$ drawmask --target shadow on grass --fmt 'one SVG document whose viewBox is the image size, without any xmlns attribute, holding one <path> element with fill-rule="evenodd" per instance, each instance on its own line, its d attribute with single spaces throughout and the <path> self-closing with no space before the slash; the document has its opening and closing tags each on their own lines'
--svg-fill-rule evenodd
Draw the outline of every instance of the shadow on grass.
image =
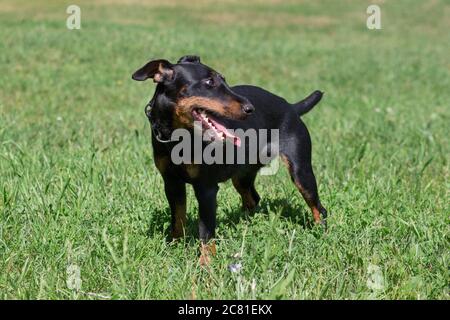
<svg viewBox="0 0 450 320">
<path fill-rule="evenodd" d="M 298 207 L 294 206 L 286 199 L 262 199 L 256 209 L 251 212 L 246 211 L 239 207 L 227 211 L 222 219 L 218 220 L 218 223 L 222 223 L 230 225 L 235 225 L 243 220 L 250 221 L 252 220 L 256 213 L 263 214 L 268 216 L 270 211 L 278 214 L 282 217 L 291 220 L 292 222 L 301 226 L 305 229 L 312 229 L 314 226 L 310 212 Z"/>
<path fill-rule="evenodd" d="M 152 238 L 158 235 L 163 235 L 168 243 L 172 242 L 173 240 L 171 237 L 171 226 L 170 228 L 171 214 L 168 204 L 166 208 L 159 208 L 155 209 L 152 213 L 152 217 L 148 225 L 147 231 L 146 233 L 147 237 Z M 188 212 L 187 219 L 184 242 L 188 243 L 195 242 L 198 235 L 197 220 L 190 217 Z M 167 225 L 167 227 L 163 226 Z"/>
<path fill-rule="evenodd" d="M 314 225 L 311 214 L 308 210 L 294 206 L 286 199 L 263 199 L 255 210 L 251 212 L 245 211 L 239 206 L 226 211 L 222 217 L 218 217 L 217 221 L 217 225 L 224 224 L 235 228 L 236 225 L 243 221 L 251 221 L 254 217 L 256 213 L 262 214 L 268 216 L 269 212 L 273 212 L 289 220 L 305 229 L 312 229 Z M 158 234 L 163 234 L 167 242 L 173 242 L 170 233 L 170 219 L 171 215 L 168 207 L 163 209 L 157 208 L 153 213 L 146 233 L 148 237 L 153 237 Z M 187 243 L 192 243 L 197 241 L 198 233 L 198 224 L 197 215 L 187 213 L 187 222 L 184 241 Z M 166 228 L 163 227 L 168 224 Z"/>
</svg>

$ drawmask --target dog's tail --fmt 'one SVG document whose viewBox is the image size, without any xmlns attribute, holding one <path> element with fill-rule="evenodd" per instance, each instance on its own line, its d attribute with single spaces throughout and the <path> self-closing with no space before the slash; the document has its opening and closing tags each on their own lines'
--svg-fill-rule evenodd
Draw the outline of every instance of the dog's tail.
<svg viewBox="0 0 450 320">
<path fill-rule="evenodd" d="M 311 110 L 321 99 L 323 95 L 323 92 L 316 90 L 307 97 L 299 102 L 293 104 L 293 106 L 299 116 L 301 116 L 305 114 Z"/>
</svg>

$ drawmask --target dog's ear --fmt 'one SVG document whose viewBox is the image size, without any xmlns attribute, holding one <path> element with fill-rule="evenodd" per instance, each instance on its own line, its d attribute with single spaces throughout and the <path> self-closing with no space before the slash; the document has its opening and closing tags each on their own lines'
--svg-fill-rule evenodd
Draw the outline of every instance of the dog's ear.
<svg viewBox="0 0 450 320">
<path fill-rule="evenodd" d="M 199 56 L 191 55 L 187 55 L 180 58 L 177 63 L 200 63 L 200 58 Z"/>
<path fill-rule="evenodd" d="M 137 81 L 144 81 L 152 77 L 154 82 L 160 83 L 172 80 L 174 75 L 173 65 L 169 61 L 162 59 L 154 60 L 149 62 L 145 65 L 133 73 L 132 78 Z"/>
</svg>

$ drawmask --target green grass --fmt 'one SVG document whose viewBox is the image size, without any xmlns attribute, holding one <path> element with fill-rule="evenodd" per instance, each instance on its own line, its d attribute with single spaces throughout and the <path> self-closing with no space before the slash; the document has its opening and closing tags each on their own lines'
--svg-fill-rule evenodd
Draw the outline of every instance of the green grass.
<svg viewBox="0 0 450 320">
<path fill-rule="evenodd" d="M 449 1 L 425 1 L 413 0 L 379 1 L 382 11 L 382 31 L 369 31 L 365 26 L 366 8 L 372 1 L 233 1 L 212 5 L 203 0 L 188 7 L 183 1 L 156 1 L 146 6 L 137 1 L 76 1 L 82 10 L 82 30 L 69 31 L 65 27 L 67 1 L 10 1 L 0 2 L 0 299 L 99 299 L 104 298 L 161 299 L 182 298 L 389 299 L 449 299 L 449 192 L 450 40 Z M 218 217 L 218 254 L 208 270 L 198 266 L 197 205 L 191 188 L 188 192 L 188 235 L 185 241 L 168 244 L 165 239 L 170 217 L 161 179 L 153 163 L 149 127 L 142 109 L 155 88 L 151 82 L 139 83 L 130 80 L 131 73 L 152 57 L 174 60 L 186 54 L 199 54 L 204 62 L 223 73 L 230 84 L 249 83 L 264 87 L 294 102 L 317 88 L 327 93 L 318 107 L 304 118 L 313 138 L 313 161 L 322 200 L 330 212 L 328 232 L 312 226 L 312 217 L 284 168 L 275 176 L 257 178 L 257 187 L 263 200 L 255 215 L 247 216 L 240 209 L 240 199 L 229 182 L 220 186 Z M 71 265 L 81 268 L 81 291 L 71 290 L 66 284 Z M 378 277 L 385 285 L 380 289 L 371 288 L 367 283 Z M 228 264 L 241 262 L 240 273 L 229 272 Z"/>
</svg>

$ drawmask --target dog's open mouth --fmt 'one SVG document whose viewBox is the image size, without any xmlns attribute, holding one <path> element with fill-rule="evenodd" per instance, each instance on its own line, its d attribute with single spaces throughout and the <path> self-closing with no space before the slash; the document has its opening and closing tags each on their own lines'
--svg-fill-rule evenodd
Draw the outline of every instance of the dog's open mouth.
<svg viewBox="0 0 450 320">
<path fill-rule="evenodd" d="M 198 121 L 202 123 L 202 127 L 204 130 L 208 130 L 214 134 L 211 140 L 221 140 L 223 141 L 227 140 L 231 142 L 235 145 L 239 147 L 241 144 L 241 139 L 229 131 L 225 126 L 218 122 L 217 117 L 215 120 L 212 114 L 204 109 L 200 108 L 196 108 L 192 110 L 192 114 L 194 119 L 194 121 Z"/>
</svg>

